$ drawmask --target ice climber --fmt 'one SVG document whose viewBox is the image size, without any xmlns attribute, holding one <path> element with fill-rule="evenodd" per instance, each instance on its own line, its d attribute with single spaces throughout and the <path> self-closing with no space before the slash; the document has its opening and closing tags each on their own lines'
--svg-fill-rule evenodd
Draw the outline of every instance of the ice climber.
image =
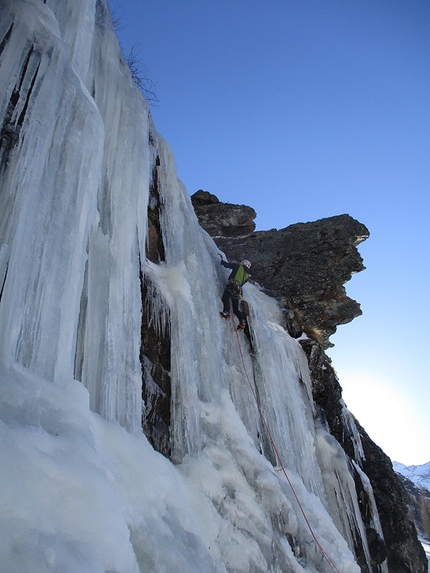
<svg viewBox="0 0 430 573">
<path fill-rule="evenodd" d="M 238 330 L 245 328 L 246 324 L 246 314 L 240 310 L 240 303 L 242 295 L 242 287 L 247 281 L 249 277 L 249 271 L 251 264 L 248 260 L 244 260 L 239 263 L 229 263 L 221 258 L 221 265 L 232 270 L 229 276 L 228 281 L 222 296 L 223 310 L 220 314 L 220 317 L 230 321 L 230 308 L 232 307 L 235 314 L 239 321 Z"/>
</svg>

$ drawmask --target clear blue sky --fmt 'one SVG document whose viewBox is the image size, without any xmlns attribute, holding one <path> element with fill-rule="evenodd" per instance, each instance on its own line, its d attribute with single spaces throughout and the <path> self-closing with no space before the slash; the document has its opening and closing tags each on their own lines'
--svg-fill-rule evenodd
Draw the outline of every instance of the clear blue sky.
<svg viewBox="0 0 430 573">
<path fill-rule="evenodd" d="M 367 270 L 357 275 L 346 285 L 347 293 L 362 304 L 363 316 L 340 328 L 332 340 L 336 346 L 329 353 L 339 374 L 346 403 L 368 432 L 392 459 L 410 465 L 430 461 L 430 377 L 428 364 L 430 309 L 429 294 L 430 256 L 430 1 L 424 0 L 111 0 L 111 4 L 123 18 L 123 28 L 119 33 L 125 55 L 138 43 L 141 57 L 157 87 L 159 106 L 151 108 L 157 129 L 173 148 L 179 175 L 191 195 L 200 188 L 212 192 L 222 201 L 251 205 L 257 212 L 257 229 L 264 230 L 348 212 L 370 229 L 371 237 L 359 247 Z"/>
</svg>

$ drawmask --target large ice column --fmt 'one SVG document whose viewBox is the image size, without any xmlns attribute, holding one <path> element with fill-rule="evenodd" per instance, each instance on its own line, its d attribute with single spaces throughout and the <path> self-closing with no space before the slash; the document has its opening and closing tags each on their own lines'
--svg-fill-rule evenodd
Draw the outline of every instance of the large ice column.
<svg viewBox="0 0 430 573">
<path fill-rule="evenodd" d="M 139 430 L 141 422 L 141 368 L 139 359 L 141 318 L 140 262 L 145 260 L 146 225 L 148 192 L 152 165 L 155 160 L 155 147 L 150 142 L 151 137 L 157 138 L 150 119 L 147 105 L 140 93 L 132 84 L 130 73 L 122 57 L 110 24 L 110 17 L 103 2 L 94 2 L 96 16 L 89 69 L 86 79 L 104 123 L 105 133 L 101 179 L 97 200 L 100 221 L 90 240 L 88 270 L 88 292 L 83 293 L 84 300 L 88 300 L 86 315 L 81 316 L 81 330 L 84 334 L 82 380 L 90 391 L 92 407 L 108 419 L 115 419 L 132 431 Z M 72 46 L 78 53 L 82 52 L 76 42 Z"/>
<path fill-rule="evenodd" d="M 141 368 L 139 359 L 141 318 L 140 261 L 144 262 L 148 192 L 152 165 L 155 159 L 155 146 L 150 144 L 151 132 L 156 140 L 156 135 L 151 123 L 147 104 L 133 84 L 130 73 L 113 32 L 107 3 L 93 1 L 49 2 L 57 18 L 69 51 L 72 66 L 93 97 L 103 121 L 105 132 L 103 144 L 103 155 L 97 199 L 99 222 L 93 229 L 89 244 L 89 255 L 86 281 L 82 296 L 79 332 L 81 337 L 79 341 L 81 372 L 76 374 L 89 389 L 92 408 L 108 419 L 117 420 L 131 431 L 138 431 L 141 421 Z"/>
<path fill-rule="evenodd" d="M 104 126 L 96 105 L 73 71 L 54 16 L 42 2 L 2 2 L 0 24 L 2 47 L 0 72 L 2 131 L 2 190 L 0 196 L 1 275 L 4 279 L 0 311 L 1 350 L 3 359 L 7 364 L 16 360 L 31 370 L 50 379 L 60 380 L 73 371 L 77 315 L 84 276 L 85 252 L 91 225 L 96 221 L 96 198 L 101 176 Z"/>
<path fill-rule="evenodd" d="M 44 3 L 18 0 L 2 2 L 0 30 L 2 42 L 1 71 L 3 131 L 2 164 L 4 183 L 0 200 L 2 217 L 0 229 L 2 296 L 0 320 L 4 337 L 2 347 L 5 361 L 15 360 L 39 374 L 58 381 L 74 375 L 89 388 L 92 408 L 108 419 L 115 419 L 133 431 L 139 429 L 141 416 L 140 325 L 141 300 L 138 262 L 145 250 L 147 202 L 151 163 L 154 159 L 154 146 L 149 144 L 151 125 L 147 104 L 134 86 L 112 29 L 107 3 L 89 0 Z"/>
<path fill-rule="evenodd" d="M 323 495 L 320 473 L 315 456 L 313 410 L 314 408 L 311 393 L 309 375 L 303 360 L 303 352 L 297 341 L 293 340 L 280 325 L 282 321 L 282 312 L 278 310 L 277 317 L 274 311 L 267 317 L 269 303 L 263 300 L 267 297 L 253 293 L 250 288 L 246 295 L 250 301 L 253 344 L 255 355 L 254 361 L 257 362 L 256 379 L 257 389 L 264 415 L 267 419 L 278 451 L 287 466 L 301 475 L 308 488 L 319 496 Z"/>
</svg>

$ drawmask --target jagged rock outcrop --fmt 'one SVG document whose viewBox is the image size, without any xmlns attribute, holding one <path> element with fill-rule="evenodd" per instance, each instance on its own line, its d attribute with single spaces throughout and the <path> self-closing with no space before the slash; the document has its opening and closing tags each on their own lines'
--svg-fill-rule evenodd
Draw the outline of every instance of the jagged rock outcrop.
<svg viewBox="0 0 430 573">
<path fill-rule="evenodd" d="M 367 228 L 347 214 L 321 219 L 314 222 L 293 224 L 283 229 L 254 232 L 250 218 L 256 216 L 250 207 L 220 203 L 215 196 L 199 190 L 191 199 L 201 225 L 214 239 L 220 249 L 232 260 L 247 258 L 252 261 L 252 279 L 266 289 L 274 296 L 282 298 L 284 306 L 293 310 L 295 320 L 307 335 L 317 340 L 326 348 L 330 346 L 329 337 L 335 332 L 338 325 L 347 323 L 361 314 L 360 305 L 346 295 L 344 284 L 356 273 L 364 269 L 362 259 L 356 247 L 370 235 Z"/>
<path fill-rule="evenodd" d="M 381 564 L 387 559 L 389 573 L 426 573 L 428 566 L 426 556 L 408 512 L 408 496 L 388 457 L 369 437 L 356 419 L 347 411 L 342 399 L 342 389 L 325 349 L 330 346 L 329 336 L 335 332 L 338 325 L 347 323 L 361 314 L 360 304 L 346 296 L 344 285 L 353 274 L 365 268 L 356 247 L 370 235 L 365 226 L 348 215 L 340 215 L 308 223 L 298 223 L 280 230 L 255 232 L 250 223 L 253 211 L 250 207 L 220 203 L 216 196 L 199 190 L 191 199 L 200 223 L 230 260 L 250 259 L 252 263 L 252 279 L 270 294 L 279 298 L 284 307 L 293 309 L 286 313 L 286 326 L 293 337 L 299 337 L 303 330 L 310 338 L 300 341 L 307 356 L 312 380 L 314 401 L 320 409 L 322 418 L 351 461 L 351 473 L 354 477 L 374 573 L 382 571 Z M 373 490 L 384 536 L 384 541 L 373 527 L 372 501 L 359 475 L 359 470 L 367 475 Z M 360 567 L 366 571 L 365 550 L 358 541 L 355 550 Z"/>
<path fill-rule="evenodd" d="M 213 237 L 239 237 L 248 235 L 254 231 L 256 226 L 254 220 L 257 216 L 255 211 L 250 207 L 243 205 L 228 204 L 220 202 L 216 196 L 207 192 L 201 190 L 194 194 L 192 198 L 193 206 L 198 217 L 201 226 Z"/>
</svg>

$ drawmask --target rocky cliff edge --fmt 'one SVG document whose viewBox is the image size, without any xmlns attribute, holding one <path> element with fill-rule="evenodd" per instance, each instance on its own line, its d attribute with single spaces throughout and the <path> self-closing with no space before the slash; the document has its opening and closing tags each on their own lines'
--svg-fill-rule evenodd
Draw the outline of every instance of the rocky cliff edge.
<svg viewBox="0 0 430 573">
<path fill-rule="evenodd" d="M 283 306 L 292 311 L 289 316 L 289 333 L 298 336 L 302 330 L 310 337 L 318 341 L 325 348 L 332 346 L 329 339 L 339 325 L 347 323 L 362 314 L 359 303 L 347 296 L 344 286 L 353 274 L 365 269 L 362 259 L 356 247 L 370 236 L 366 226 L 346 214 L 326 218 L 313 222 L 294 224 L 279 230 L 255 231 L 255 211 L 251 207 L 220 202 L 216 196 L 200 189 L 191 197 L 194 208 L 201 225 L 213 238 L 220 249 L 232 260 L 250 259 L 252 263 L 252 280 L 268 291 L 272 296 L 279 297 Z"/>
</svg>

